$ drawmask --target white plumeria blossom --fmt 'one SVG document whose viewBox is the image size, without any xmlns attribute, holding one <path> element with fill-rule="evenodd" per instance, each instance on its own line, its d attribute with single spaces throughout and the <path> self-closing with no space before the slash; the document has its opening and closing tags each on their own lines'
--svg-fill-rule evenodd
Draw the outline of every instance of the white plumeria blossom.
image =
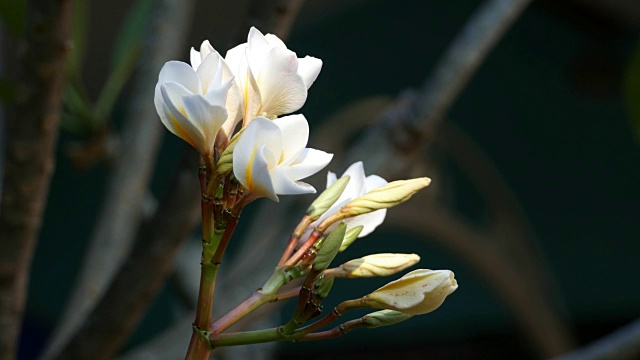
<svg viewBox="0 0 640 360">
<path fill-rule="evenodd" d="M 279 202 L 278 195 L 287 195 L 309 193 L 315 193 L 315 189 L 310 185 L 297 180 L 305 178 L 318 172 L 329 163 L 333 155 L 316 149 L 306 148 L 309 135 L 309 127 L 307 121 L 303 115 L 289 115 L 272 121 L 264 117 L 257 117 L 249 124 L 241 135 L 234 149 L 233 156 L 233 167 L 234 175 L 243 186 L 248 189 L 252 197 L 265 197 Z"/>
<path fill-rule="evenodd" d="M 419 269 L 408 273 L 399 279 L 391 282 L 378 289 L 369 295 L 365 296 L 366 302 L 370 307 L 386 309 L 398 311 L 411 315 L 418 315 L 427 313 L 436 309 L 444 302 L 445 298 L 457 289 L 458 285 L 453 273 L 449 270 L 437 270 Z"/>
<path fill-rule="evenodd" d="M 234 121 L 240 107 L 239 96 L 227 96 L 231 93 L 239 93 L 232 74 L 222 58 L 217 52 L 213 51 L 201 57 L 201 61 L 192 66 L 180 61 L 169 61 L 161 69 L 155 91 L 154 101 L 156 109 L 163 123 L 170 131 L 190 144 L 202 154 L 212 154 L 218 133 L 227 119 Z"/>
<path fill-rule="evenodd" d="M 346 170 L 342 176 L 350 176 L 350 179 L 344 191 L 335 203 L 320 218 L 312 227 L 318 224 L 335 212 L 339 211 L 342 207 L 354 199 L 364 195 L 368 192 L 387 184 L 388 182 L 379 176 L 375 175 L 366 176 L 364 170 L 363 163 L 360 161 L 354 163 Z M 347 223 L 347 230 L 359 226 L 363 226 L 362 230 L 358 236 L 358 238 L 364 237 L 374 231 L 384 220 L 386 216 L 386 209 L 382 209 L 373 212 L 345 219 Z M 328 172 L 327 179 L 327 188 L 337 181 L 337 175 L 332 172 Z"/>
<path fill-rule="evenodd" d="M 283 42 L 276 36 L 272 34 L 264 35 L 253 26 L 248 35 L 248 41 L 229 50 L 224 58 L 236 76 L 236 81 L 241 91 L 244 106 L 243 113 L 245 126 L 257 116 L 264 116 L 270 118 L 291 113 L 301 108 L 306 101 L 308 89 L 316 79 L 322 67 L 322 60 L 308 56 L 299 59 L 294 51 L 289 50 Z"/>
</svg>

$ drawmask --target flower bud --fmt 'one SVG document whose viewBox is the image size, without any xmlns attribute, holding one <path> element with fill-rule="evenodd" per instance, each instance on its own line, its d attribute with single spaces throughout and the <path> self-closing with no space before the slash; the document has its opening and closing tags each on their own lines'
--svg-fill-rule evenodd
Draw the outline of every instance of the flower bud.
<svg viewBox="0 0 640 360">
<path fill-rule="evenodd" d="M 383 276 L 388 276 L 396 273 L 416 264 L 421 258 L 415 254 L 398 254 L 384 253 L 370 255 L 349 261 L 343 264 L 339 267 L 342 271 L 335 273 L 334 277 L 357 278 Z"/>
<path fill-rule="evenodd" d="M 232 171 L 233 165 L 233 151 L 239 139 L 245 128 L 241 128 L 232 138 L 223 153 L 220 157 L 216 165 L 216 172 L 219 176 L 223 176 L 227 174 Z"/>
<path fill-rule="evenodd" d="M 346 223 L 343 221 L 327 236 L 319 250 L 313 263 L 313 269 L 317 271 L 321 271 L 326 269 L 337 254 L 344 237 L 346 230 Z"/>
<path fill-rule="evenodd" d="M 341 252 L 347 249 L 358 237 L 365 227 L 361 225 L 353 227 L 347 230 L 344 238 L 339 250 L 339 252 Z"/>
<path fill-rule="evenodd" d="M 341 211 L 348 213 L 352 216 L 360 215 L 372 212 L 378 210 L 393 207 L 407 201 L 414 194 L 421 189 L 429 185 L 431 180 L 428 178 L 424 177 L 415 179 L 394 181 L 371 191 L 362 196 L 355 199 L 345 205 Z"/>
<path fill-rule="evenodd" d="M 362 318 L 363 322 L 367 328 L 375 328 L 377 327 L 391 325 L 407 320 L 413 316 L 405 313 L 392 310 L 381 310 L 366 315 Z"/>
<path fill-rule="evenodd" d="M 458 286 L 453 273 L 448 270 L 435 270 L 418 269 L 407 274 L 401 278 L 389 283 L 370 294 L 364 297 L 365 303 L 369 307 L 393 310 L 402 312 L 411 315 L 416 315 L 428 313 L 438 308 L 444 301 L 447 296 L 457 289 Z"/>
<path fill-rule="evenodd" d="M 350 179 L 349 175 L 341 178 L 335 182 L 319 195 L 317 199 L 311 204 L 307 210 L 307 215 L 315 221 L 331 207 L 338 199 L 342 194 L 346 187 Z"/>
</svg>

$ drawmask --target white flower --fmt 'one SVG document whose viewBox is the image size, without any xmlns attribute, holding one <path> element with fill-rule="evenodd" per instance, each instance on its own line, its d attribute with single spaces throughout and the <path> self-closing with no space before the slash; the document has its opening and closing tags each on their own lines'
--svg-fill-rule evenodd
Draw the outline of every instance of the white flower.
<svg viewBox="0 0 640 360">
<path fill-rule="evenodd" d="M 444 302 L 445 298 L 456 290 L 458 286 L 457 282 L 454 277 L 454 273 L 448 270 L 435 270 L 419 269 L 413 271 L 394 281 L 387 284 L 368 295 L 364 297 L 366 303 L 368 307 L 386 309 L 398 311 L 411 315 L 416 315 L 428 313 L 436 309 Z"/>
<path fill-rule="evenodd" d="M 310 185 L 297 180 L 305 178 L 319 171 L 329 163 L 333 155 L 316 149 L 306 148 L 309 135 L 309 127 L 307 121 L 303 115 L 290 115 L 272 121 L 263 117 L 257 117 L 246 128 L 235 146 L 233 154 L 233 173 L 240 183 L 252 193 L 251 197 L 266 197 L 279 202 L 278 195 L 314 193 L 315 189 Z"/>
<path fill-rule="evenodd" d="M 264 116 L 270 118 L 293 112 L 301 108 L 307 97 L 307 90 L 313 83 L 317 77 L 322 66 L 322 60 L 308 56 L 300 58 L 292 51 L 276 36 L 272 34 L 263 35 L 260 31 L 252 27 L 248 35 L 248 41 L 233 48 L 228 51 L 225 58 L 235 75 L 243 98 L 244 126 L 258 116 Z"/>
<path fill-rule="evenodd" d="M 354 199 L 364 195 L 373 190 L 387 184 L 387 181 L 376 175 L 365 176 L 365 174 L 362 162 L 356 162 L 349 167 L 341 177 L 350 176 L 349 182 L 339 198 L 320 218 L 314 226 L 321 222 L 332 214 L 338 211 L 345 205 Z M 345 219 L 349 229 L 359 226 L 363 226 L 362 230 L 358 236 L 358 238 L 366 236 L 375 230 L 375 228 L 381 224 L 386 216 L 386 208 L 372 212 Z M 327 179 L 327 187 L 331 186 L 337 179 L 336 174 L 332 172 L 328 172 Z"/>
<path fill-rule="evenodd" d="M 169 61 L 161 69 L 155 91 L 154 102 L 158 113 L 164 125 L 173 133 L 189 143 L 203 155 L 212 155 L 218 132 L 230 115 L 234 118 L 240 106 L 237 102 L 240 97 L 228 96 L 230 92 L 236 92 L 237 88 L 230 71 L 218 53 L 213 51 L 201 58 L 201 62 L 192 67 L 185 63 L 177 61 Z"/>
</svg>

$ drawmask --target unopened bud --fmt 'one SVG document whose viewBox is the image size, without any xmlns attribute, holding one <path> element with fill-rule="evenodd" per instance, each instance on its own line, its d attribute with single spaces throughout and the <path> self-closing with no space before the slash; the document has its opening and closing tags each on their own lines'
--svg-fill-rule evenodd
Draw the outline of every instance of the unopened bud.
<svg viewBox="0 0 640 360">
<path fill-rule="evenodd" d="M 336 181 L 318 196 L 315 201 L 311 204 L 307 210 L 306 214 L 315 221 L 331 207 L 338 199 L 342 194 L 346 187 L 350 179 L 350 176 L 344 176 Z"/>
<path fill-rule="evenodd" d="M 448 270 L 432 270 L 420 269 L 411 272 L 399 279 L 389 283 L 363 298 L 368 307 L 378 308 L 399 311 L 411 315 L 416 315 L 428 313 L 438 308 L 444 301 L 446 297 L 456 290 L 458 286 L 453 273 Z"/>
<path fill-rule="evenodd" d="M 346 230 L 346 222 L 342 221 L 326 238 L 322 244 L 313 262 L 313 269 L 317 271 L 325 270 L 336 256 L 344 238 Z"/>
<path fill-rule="evenodd" d="M 365 315 L 362 319 L 365 324 L 367 328 L 374 328 L 382 326 L 392 325 L 406 320 L 412 317 L 411 315 L 402 312 L 391 310 L 387 310 L 385 309 Z"/>
<path fill-rule="evenodd" d="M 383 186 L 375 189 L 362 196 L 355 199 L 345 205 L 341 210 L 353 216 L 369 213 L 374 211 L 393 207 L 406 201 L 419 190 L 429 185 L 431 180 L 428 178 L 424 177 L 415 179 L 394 181 Z"/>
<path fill-rule="evenodd" d="M 219 176 L 223 176 L 231 172 L 233 168 L 233 151 L 239 139 L 245 128 L 242 128 L 233 136 L 228 145 L 221 156 L 216 164 L 216 174 Z"/>
<path fill-rule="evenodd" d="M 365 226 L 359 225 L 347 230 L 339 251 L 340 252 L 341 252 L 347 249 L 358 237 L 362 231 L 364 227 Z"/>
<path fill-rule="evenodd" d="M 349 261 L 343 264 L 338 268 L 342 270 L 333 277 L 360 278 L 365 277 L 388 276 L 396 273 L 416 264 L 421 258 L 415 254 L 398 254 L 385 253 L 370 255 Z"/>
</svg>

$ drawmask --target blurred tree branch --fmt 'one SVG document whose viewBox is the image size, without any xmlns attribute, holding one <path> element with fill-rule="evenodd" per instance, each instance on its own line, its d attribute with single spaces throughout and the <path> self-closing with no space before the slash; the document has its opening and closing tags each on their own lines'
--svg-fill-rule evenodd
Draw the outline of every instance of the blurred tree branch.
<svg viewBox="0 0 640 360">
<path fill-rule="evenodd" d="M 553 358 L 553 360 L 632 360 L 640 358 L 640 319 L 638 319 L 620 329 L 619 329 L 608 335 L 570 353 Z"/>
<path fill-rule="evenodd" d="M 41 0 L 30 2 L 25 42 L 26 48 L 19 62 L 21 66 L 16 83 L 15 108 L 10 109 L 6 120 L 7 138 L 2 197 L 0 207 L 0 294 L 0 359 L 15 359 L 17 341 L 21 326 L 32 255 L 34 250 L 46 202 L 50 179 L 54 171 L 59 118 L 61 109 L 65 59 L 68 53 L 72 11 L 71 0 L 61 0 L 53 1 Z"/>
<path fill-rule="evenodd" d="M 132 242 L 143 218 L 143 205 L 164 129 L 158 120 L 152 100 L 154 86 L 160 69 L 165 61 L 174 58 L 180 53 L 185 35 L 189 28 L 191 12 L 193 1 L 164 0 L 156 2 L 151 24 L 141 58 L 145 65 L 140 68 L 134 87 L 133 96 L 122 133 L 123 143 L 119 151 L 119 155 L 115 162 L 115 169 L 109 180 L 104 202 L 86 252 L 80 276 L 43 358 L 51 358 L 61 351 L 64 346 L 79 328 L 102 295 L 114 276 L 129 254 Z"/>
</svg>

